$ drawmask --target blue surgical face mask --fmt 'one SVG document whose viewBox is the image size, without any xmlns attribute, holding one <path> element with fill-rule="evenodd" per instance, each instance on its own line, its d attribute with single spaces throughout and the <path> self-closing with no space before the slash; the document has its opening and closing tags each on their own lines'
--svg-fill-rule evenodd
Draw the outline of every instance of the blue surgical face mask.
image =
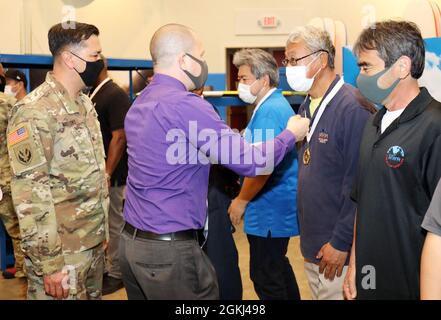
<svg viewBox="0 0 441 320">
<path fill-rule="evenodd" d="M 18 92 L 13 90 L 11 85 L 6 85 L 4 89 L 4 94 L 14 98 L 17 96 Z"/>
<path fill-rule="evenodd" d="M 313 59 L 308 65 L 304 66 L 300 65 L 296 66 L 286 66 L 286 73 L 287 81 L 289 85 L 294 91 L 301 92 L 308 92 L 312 87 L 314 83 L 315 79 L 322 69 L 322 66 L 312 78 L 307 78 L 307 74 L 311 65 L 320 57 L 322 53 L 321 53 Z"/>
<path fill-rule="evenodd" d="M 251 89 L 253 86 L 258 80 L 257 80 L 250 85 L 247 85 L 243 83 L 239 83 L 238 87 L 239 97 L 240 99 L 246 103 L 250 104 L 254 104 L 257 99 L 257 96 L 256 96 L 251 93 Z"/>
<path fill-rule="evenodd" d="M 384 101 L 388 98 L 393 91 L 398 85 L 401 79 L 397 79 L 391 86 L 385 89 L 379 87 L 378 83 L 379 79 L 391 69 L 390 67 L 372 76 L 368 76 L 360 74 L 357 79 L 357 85 L 362 95 L 369 100 L 374 103 L 378 105 L 382 105 Z"/>
</svg>

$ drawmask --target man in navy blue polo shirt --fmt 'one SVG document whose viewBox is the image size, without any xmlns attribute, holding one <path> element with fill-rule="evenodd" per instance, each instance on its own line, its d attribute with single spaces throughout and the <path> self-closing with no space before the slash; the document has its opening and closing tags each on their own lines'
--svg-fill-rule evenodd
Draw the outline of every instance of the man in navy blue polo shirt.
<svg viewBox="0 0 441 320">
<path fill-rule="evenodd" d="M 303 91 L 309 93 L 298 113 L 311 119 L 312 126 L 307 138 L 301 143 L 298 151 L 299 157 L 299 178 L 297 199 L 301 236 L 301 250 L 305 260 L 305 270 L 314 300 L 343 300 L 342 284 L 347 270 L 348 256 L 352 245 L 355 205 L 350 198 L 350 193 L 356 171 L 360 142 L 364 126 L 370 114 L 368 108 L 373 112 L 373 107 L 359 94 L 358 90 L 344 82 L 336 73 L 334 69 L 335 49 L 327 32 L 311 26 L 296 29 L 291 35 L 287 43 L 285 64 L 288 83 L 296 91 Z"/>
</svg>

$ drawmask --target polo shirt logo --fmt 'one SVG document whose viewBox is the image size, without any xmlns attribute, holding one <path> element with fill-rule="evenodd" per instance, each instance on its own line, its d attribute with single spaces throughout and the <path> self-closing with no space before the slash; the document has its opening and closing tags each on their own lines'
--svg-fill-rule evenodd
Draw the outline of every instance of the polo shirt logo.
<svg viewBox="0 0 441 320">
<path fill-rule="evenodd" d="M 327 144 L 329 140 L 329 134 L 323 129 L 320 133 L 318 139 L 319 143 L 323 144 Z"/>
<path fill-rule="evenodd" d="M 393 146 L 387 152 L 385 160 L 387 165 L 391 168 L 396 169 L 402 166 L 404 162 L 405 158 L 405 153 L 402 147 L 398 146 Z"/>
</svg>

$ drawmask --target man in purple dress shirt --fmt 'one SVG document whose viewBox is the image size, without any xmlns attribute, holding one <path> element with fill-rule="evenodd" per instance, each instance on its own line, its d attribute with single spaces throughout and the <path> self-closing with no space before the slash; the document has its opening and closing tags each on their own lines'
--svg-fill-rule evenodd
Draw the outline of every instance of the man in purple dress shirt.
<svg viewBox="0 0 441 320">
<path fill-rule="evenodd" d="M 123 278 L 129 299 L 151 299 L 214 300 L 220 298 L 215 272 L 209 260 L 198 245 L 196 231 L 204 227 L 207 211 L 206 204 L 210 163 L 219 163 L 243 176 L 269 175 L 273 170 L 294 147 L 295 142 L 303 140 L 309 129 L 309 120 L 298 116 L 291 118 L 285 131 L 267 144 L 249 145 L 220 119 L 210 104 L 189 91 L 202 86 L 207 77 L 208 69 L 203 57 L 204 53 L 203 45 L 194 31 L 182 25 L 170 24 L 160 28 L 151 39 L 150 49 L 154 65 L 155 76 L 152 82 L 141 94 L 128 113 L 125 122 L 129 159 L 129 171 L 124 215 L 126 223 L 121 238 L 120 255 Z"/>
</svg>

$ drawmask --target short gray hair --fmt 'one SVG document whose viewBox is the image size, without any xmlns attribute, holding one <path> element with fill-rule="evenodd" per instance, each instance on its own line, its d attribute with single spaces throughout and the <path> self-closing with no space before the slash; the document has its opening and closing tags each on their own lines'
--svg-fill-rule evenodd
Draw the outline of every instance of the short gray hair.
<svg viewBox="0 0 441 320">
<path fill-rule="evenodd" d="M 270 80 L 270 87 L 277 87 L 279 83 L 279 72 L 277 63 L 275 59 L 272 55 L 265 51 L 261 49 L 242 49 L 234 54 L 233 63 L 237 68 L 239 68 L 244 65 L 249 66 L 253 75 L 258 79 L 262 78 L 263 76 L 268 75 Z"/>
<path fill-rule="evenodd" d="M 335 48 L 328 32 L 320 29 L 311 25 L 307 25 L 296 29 L 290 34 L 287 44 L 296 43 L 303 40 L 308 48 L 311 52 L 316 52 L 322 50 L 326 51 L 328 54 L 328 65 L 331 69 L 335 69 Z"/>
</svg>

